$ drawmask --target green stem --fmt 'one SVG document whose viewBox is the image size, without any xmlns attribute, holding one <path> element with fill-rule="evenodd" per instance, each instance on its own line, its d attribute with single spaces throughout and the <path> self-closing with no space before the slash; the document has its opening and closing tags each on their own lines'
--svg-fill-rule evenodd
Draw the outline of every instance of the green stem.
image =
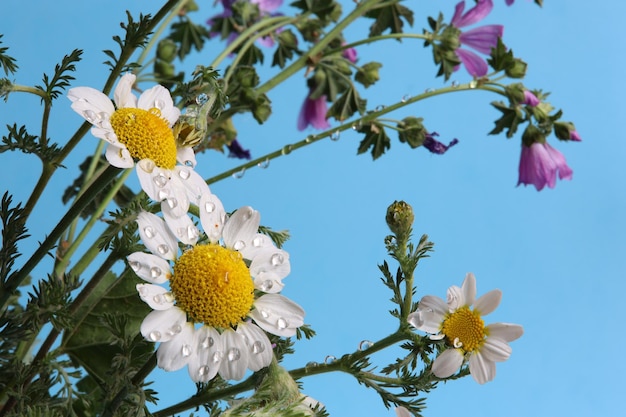
<svg viewBox="0 0 626 417">
<path fill-rule="evenodd" d="M 89 190 L 79 198 L 74 203 L 56 226 L 27 261 L 21 269 L 8 278 L 4 287 L 0 289 L 0 312 L 6 308 L 6 304 L 15 290 L 19 287 L 24 280 L 54 246 L 57 241 L 74 220 L 94 198 L 97 194 L 97 191 L 107 186 L 109 182 L 119 174 L 120 170 L 110 165 L 93 183 Z"/>
<path fill-rule="evenodd" d="M 43 100 L 45 101 L 49 99 L 49 98 L 43 90 L 34 87 L 18 85 L 14 83 L 11 87 L 11 92 L 23 92 L 33 94 L 38 96 Z"/>
</svg>

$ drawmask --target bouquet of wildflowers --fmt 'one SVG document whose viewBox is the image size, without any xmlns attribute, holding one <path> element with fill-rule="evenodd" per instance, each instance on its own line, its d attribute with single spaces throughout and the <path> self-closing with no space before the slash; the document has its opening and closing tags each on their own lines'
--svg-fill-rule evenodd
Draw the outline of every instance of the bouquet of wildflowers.
<svg viewBox="0 0 626 417">
<path fill-rule="evenodd" d="M 215 416 L 328 416 L 323 398 L 310 398 L 302 389 L 301 380 L 323 373 L 346 372 L 401 417 L 423 415 L 427 393 L 446 382 L 470 375 L 480 385 L 494 380 L 497 362 L 507 361 L 524 328 L 517 324 L 484 321 L 500 304 L 502 293 L 496 289 L 478 296 L 476 279 L 472 272 L 448 287 L 444 297 L 418 294 L 414 277 L 417 266 L 434 248 L 427 236 L 413 237 L 414 209 L 404 201 L 392 201 L 384 215 L 391 234 L 380 237 L 390 258 L 378 266 L 382 283 L 390 295 L 396 326 L 381 340 L 364 340 L 355 351 L 289 370 L 282 364 L 286 357 L 297 354 L 297 340 L 315 337 L 315 323 L 307 322 L 306 305 L 282 294 L 297 258 L 289 256 L 287 232 L 263 223 L 252 194 L 248 205 L 236 207 L 212 191 L 212 184 L 288 155 L 349 130 L 361 137 L 356 152 L 378 160 L 395 144 L 442 156 L 460 140 L 441 141 L 437 128 L 418 115 L 392 119 L 398 111 L 440 95 L 479 91 L 493 94 L 498 117 L 490 134 L 515 138 L 521 149 L 518 184 L 554 188 L 558 179 L 572 179 L 572 171 L 561 152 L 547 142 L 582 140 L 574 125 L 547 101 L 548 93 L 522 84 L 528 67 L 506 42 L 502 24 L 479 25 L 495 6 L 492 0 L 449 2 L 438 16 L 417 16 L 409 1 L 374 1 L 297 0 L 285 5 L 281 0 L 169 0 L 153 14 L 128 15 L 113 37 L 114 48 L 104 51 L 102 87 L 74 85 L 83 50 L 70 51 L 37 86 L 20 85 L 20 65 L 10 54 L 15 45 L 0 44 L 0 95 L 9 106 L 14 95 L 25 93 L 39 97 L 43 116 L 41 126 L 7 124 L 0 147 L 3 158 L 20 151 L 38 156 L 42 172 L 27 201 L 17 201 L 6 191 L 1 200 L 2 237 L 0 271 L 0 416 L 169 416 L 184 413 Z M 445 84 L 386 106 L 368 107 L 367 88 L 380 82 L 382 65 L 359 51 L 368 44 L 417 40 L 432 53 L 432 74 Z M 295 76 L 303 78 L 293 129 L 303 135 L 297 142 L 272 144 L 276 150 L 256 157 L 250 139 L 237 133 L 241 114 L 251 116 L 261 131 L 272 114 L 272 102 L 294 98 L 272 95 L 275 88 Z M 45 205 L 44 192 L 84 140 L 98 143 L 93 155 L 81 155 L 80 174 L 61 196 L 68 209 L 43 233 L 29 229 L 33 208 Z M 190 378 L 196 389 L 170 407 L 161 405 L 151 385 L 155 368 Z M 73 136 L 53 142 L 49 124 L 52 107 L 68 106 L 76 113 L 62 123 L 76 126 Z M 207 179 L 206 168 L 222 153 L 239 161 L 237 166 Z M 377 363 L 371 355 L 393 347 L 401 354 L 391 363 Z M 40 242 L 32 253 L 19 249 L 30 238 Z M 350 27 L 363 21 L 368 28 L 356 38 Z M 202 52 L 202 64 L 190 62 Z"/>
</svg>

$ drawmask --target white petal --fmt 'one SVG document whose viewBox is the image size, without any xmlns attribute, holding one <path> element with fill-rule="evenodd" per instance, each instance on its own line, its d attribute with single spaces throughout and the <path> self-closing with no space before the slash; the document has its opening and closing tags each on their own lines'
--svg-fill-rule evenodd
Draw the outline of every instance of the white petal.
<svg viewBox="0 0 626 417">
<path fill-rule="evenodd" d="M 427 295 L 425 296 L 419 301 L 417 310 L 409 315 L 407 318 L 412 326 L 419 330 L 429 333 L 434 334 L 439 332 L 444 318 L 448 311 L 448 305 L 440 297 Z"/>
<path fill-rule="evenodd" d="M 216 243 L 220 239 L 226 220 L 226 213 L 222 204 L 218 197 L 216 195 L 208 193 L 201 196 L 199 207 L 200 222 L 211 243 Z"/>
<path fill-rule="evenodd" d="M 168 121 L 170 127 L 177 121 L 180 115 L 180 110 L 174 106 L 169 90 L 159 84 L 153 87 L 144 91 L 139 98 L 137 105 L 137 107 L 145 110 L 149 110 L 153 108 L 156 108 L 160 110 L 162 118 Z"/>
<path fill-rule="evenodd" d="M 196 245 L 199 235 L 199 231 L 190 217 L 186 214 L 180 217 L 174 217 L 169 214 L 168 210 L 162 209 L 165 221 L 168 227 L 181 242 L 187 245 Z M 167 202 L 163 202 L 162 207 L 167 204 Z"/>
<path fill-rule="evenodd" d="M 137 108 L 137 99 L 132 92 L 132 88 L 134 84 L 136 79 L 135 75 L 131 73 L 127 73 L 121 77 L 114 91 L 114 100 L 117 108 Z"/>
<path fill-rule="evenodd" d="M 194 342 L 195 351 L 189 361 L 188 368 L 189 374 L 194 382 L 207 382 L 214 378 L 217 374 L 224 356 L 224 348 L 222 338 L 220 334 L 213 327 L 203 326 L 196 330 Z"/>
<path fill-rule="evenodd" d="M 517 339 L 522 336 L 524 331 L 522 326 L 516 324 L 506 323 L 493 323 L 485 327 L 488 335 L 488 336 L 493 337 L 499 338 L 507 342 L 511 342 Z"/>
<path fill-rule="evenodd" d="M 92 135 L 100 139 L 104 140 L 117 148 L 125 149 L 127 147 L 119 141 L 115 133 L 112 129 L 97 127 L 93 126 L 90 131 Z"/>
<path fill-rule="evenodd" d="M 203 194 L 210 194 L 210 189 L 205 180 L 191 167 L 182 165 L 178 165 L 173 169 L 174 173 L 173 177 L 179 180 L 179 184 L 183 187 L 188 198 L 193 204 L 198 205 Z"/>
<path fill-rule="evenodd" d="M 475 300 L 476 294 L 476 281 L 475 277 L 473 273 L 467 273 L 462 285 L 462 289 L 464 297 L 464 305 L 469 306 L 473 304 Z"/>
<path fill-rule="evenodd" d="M 296 329 L 304 324 L 304 310 L 297 304 L 282 295 L 276 294 L 264 294 L 254 302 L 254 308 L 249 314 L 261 328 L 266 331 L 279 336 L 290 337 L 296 335 Z"/>
<path fill-rule="evenodd" d="M 168 228 L 163 220 L 154 214 L 143 211 L 138 214 L 137 221 L 139 234 L 144 245 L 154 254 L 164 259 L 174 260 L 178 252 L 178 246 L 176 238 Z"/>
<path fill-rule="evenodd" d="M 109 97 L 108 97 L 100 91 L 90 87 L 76 87 L 68 90 L 68 97 L 72 103 L 71 108 L 87 121 L 97 126 L 98 121 L 102 120 L 101 114 L 103 113 L 109 117 L 115 112 L 115 108 Z"/>
<path fill-rule="evenodd" d="M 244 338 L 248 351 L 249 357 L 248 368 L 255 372 L 267 366 L 271 363 L 273 357 L 272 346 L 270 341 L 266 334 L 255 324 L 243 322 L 237 326 L 236 333 L 241 334 Z"/>
<path fill-rule="evenodd" d="M 166 371 L 175 371 L 180 369 L 187 365 L 195 347 L 194 344 L 194 326 L 190 323 L 184 323 L 181 332 L 171 339 L 170 341 L 161 343 L 157 351 L 157 362 L 158 366 Z"/>
<path fill-rule="evenodd" d="M 177 149 L 177 160 L 180 164 L 194 168 L 197 164 L 195 153 L 192 147 L 188 146 L 178 146 Z"/>
<path fill-rule="evenodd" d="M 482 355 L 480 351 L 476 351 L 471 354 L 469 362 L 469 367 L 470 373 L 476 382 L 483 384 L 490 381 L 494 379 L 496 372 L 496 367 L 495 362 L 489 360 L 484 356 Z"/>
<path fill-rule="evenodd" d="M 225 245 L 229 248 L 240 250 L 244 248 L 247 243 L 251 241 L 257 233 L 260 222 L 260 213 L 249 206 L 244 206 L 239 209 L 229 218 L 224 227 L 223 232 L 223 237 Z"/>
<path fill-rule="evenodd" d="M 269 236 L 260 233 L 256 233 L 249 242 L 247 242 L 246 246 L 242 249 L 240 251 L 244 258 L 250 260 L 254 259 L 260 252 L 268 250 L 276 250 L 276 247 Z"/>
<path fill-rule="evenodd" d="M 222 334 L 224 349 L 224 357 L 221 362 L 219 372 L 222 377 L 227 380 L 241 380 L 245 374 L 248 364 L 248 350 L 243 336 L 230 329 L 226 329 Z"/>
<path fill-rule="evenodd" d="M 276 279 L 281 280 L 287 276 L 290 272 L 290 266 L 289 255 L 286 251 L 276 248 L 268 248 L 268 249 L 258 252 L 255 257 L 251 259 L 250 272 L 255 281 L 264 281 L 268 279 L 272 280 Z M 251 246 L 250 240 L 245 246 Z"/>
<path fill-rule="evenodd" d="M 510 357 L 512 350 L 508 343 L 502 339 L 494 337 L 488 337 L 485 341 L 483 345 L 480 349 L 480 353 L 487 359 L 494 362 L 501 362 L 505 361 Z"/>
<path fill-rule="evenodd" d="M 434 375 L 440 378 L 447 378 L 457 372 L 462 365 L 464 360 L 464 356 L 461 349 L 447 349 L 438 356 L 433 363 L 432 370 Z"/>
<path fill-rule="evenodd" d="M 144 319 L 140 327 L 141 333 L 146 340 L 153 342 L 166 342 L 170 340 L 175 336 L 182 331 L 183 325 L 186 321 L 186 313 L 177 307 L 174 307 L 167 310 L 155 310 L 149 313 Z"/>
<path fill-rule="evenodd" d="M 107 160 L 111 165 L 121 169 L 132 168 L 135 164 L 133 159 L 129 152 L 125 147 L 121 148 L 111 144 L 107 146 L 105 152 L 105 156 Z"/>
<path fill-rule="evenodd" d="M 477 299 L 474 305 L 474 310 L 478 311 L 482 316 L 486 315 L 494 311 L 498 306 L 501 300 L 502 295 L 501 291 L 496 289 L 486 293 Z"/>
<path fill-rule="evenodd" d="M 450 312 L 454 312 L 459 308 L 465 306 L 465 297 L 461 288 L 453 284 L 447 291 L 447 301 L 448 307 Z"/>
<path fill-rule="evenodd" d="M 138 161 L 136 169 L 140 184 L 142 188 L 151 199 L 160 202 L 171 195 L 170 188 L 171 171 L 156 166 L 152 160 L 148 159 Z"/>
<path fill-rule="evenodd" d="M 158 256 L 142 252 L 135 252 L 128 256 L 127 259 L 130 266 L 137 275 L 137 276 L 146 281 L 155 284 L 162 284 L 171 278 L 171 268 L 168 261 Z"/>
<path fill-rule="evenodd" d="M 189 208 L 189 200 L 182 184 L 176 177 L 172 177 L 165 189 L 159 191 L 159 195 L 164 197 L 162 200 L 162 208 L 164 215 L 166 211 L 170 217 L 177 217 L 186 216 Z"/>
<path fill-rule="evenodd" d="M 174 298 L 170 292 L 165 288 L 157 285 L 149 284 L 137 284 L 136 287 L 141 299 L 154 310 L 166 310 L 174 306 Z"/>
</svg>

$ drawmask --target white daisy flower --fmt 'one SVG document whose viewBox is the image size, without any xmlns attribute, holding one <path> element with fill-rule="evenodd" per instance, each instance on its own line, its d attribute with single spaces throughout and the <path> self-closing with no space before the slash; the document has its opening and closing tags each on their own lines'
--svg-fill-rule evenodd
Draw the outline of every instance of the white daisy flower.
<svg viewBox="0 0 626 417">
<path fill-rule="evenodd" d="M 496 323 L 485 326 L 482 317 L 494 311 L 501 301 L 501 290 L 493 290 L 476 299 L 476 281 L 473 274 L 468 273 L 461 287 L 451 286 L 447 293 L 447 302 L 436 296 L 425 296 L 420 300 L 417 310 L 408 316 L 408 322 L 417 329 L 432 334 L 431 339 L 445 339 L 449 347 L 436 358 L 432 367 L 433 374 L 440 378 L 451 377 L 469 358 L 469 369 L 472 376 L 478 383 L 482 384 L 492 380 L 495 376 L 496 370 L 495 363 L 507 360 L 512 350 L 508 343 L 517 339 L 524 333 L 521 325 L 506 323 Z"/>
<path fill-rule="evenodd" d="M 140 331 L 147 340 L 160 343 L 157 353 L 158 366 L 168 371 L 177 370 L 187 365 L 192 381 L 207 382 L 218 374 L 225 379 L 240 380 L 248 369 L 257 371 L 269 365 L 273 357 L 271 342 L 264 331 L 280 336 L 291 337 L 303 323 L 304 311 L 300 306 L 278 293 L 283 286 L 282 281 L 290 271 L 289 254 L 283 250 L 276 248 L 268 237 L 258 233 L 260 214 L 250 207 L 242 207 L 228 218 L 219 199 L 213 194 L 204 194 L 200 206 L 200 222 L 209 240 L 205 243 L 197 243 L 199 232 L 188 216 L 183 216 L 170 223 L 153 214 L 146 212 L 139 213 L 137 221 L 139 233 L 144 244 L 151 253 L 136 252 L 128 256 L 129 266 L 148 284 L 138 284 L 137 289 L 141 298 L 153 309 L 142 322 Z M 179 255 L 177 238 L 188 247 Z M 169 289 L 160 285 L 169 282 Z"/>
<path fill-rule="evenodd" d="M 142 188 L 151 199 L 162 202 L 163 212 L 167 211 L 170 216 L 179 217 L 187 213 L 190 201 L 195 203 L 203 193 L 209 192 L 208 187 L 200 175 L 193 170 L 196 164 L 195 153 L 191 147 L 178 147 L 171 128 L 180 116 L 180 110 L 175 106 L 168 90 L 159 84 L 145 91 L 137 98 L 131 91 L 136 79 L 134 74 L 123 75 L 114 90 L 114 104 L 105 94 L 91 87 L 78 87 L 70 89 L 68 93 L 72 109 L 93 125 L 91 134 L 109 143 L 105 155 L 111 165 L 123 169 L 135 166 Z"/>
</svg>

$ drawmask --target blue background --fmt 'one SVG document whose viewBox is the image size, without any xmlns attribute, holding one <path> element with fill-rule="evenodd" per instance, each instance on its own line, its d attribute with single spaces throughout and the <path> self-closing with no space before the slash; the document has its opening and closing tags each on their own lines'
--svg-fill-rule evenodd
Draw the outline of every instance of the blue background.
<svg viewBox="0 0 626 417">
<path fill-rule="evenodd" d="M 554 190 L 516 187 L 520 145 L 519 137 L 487 136 L 499 114 L 488 103 L 500 97 L 477 91 L 459 93 L 418 103 L 391 116 L 399 119 L 407 115 L 423 116 L 428 129 L 439 132 L 444 143 L 456 137 L 461 142 L 443 156 L 409 148 L 392 137 L 392 149 L 377 161 L 355 152 L 361 137 L 347 130 L 338 141 L 325 140 L 272 161 L 268 168 L 249 169 L 241 179 L 230 178 L 211 186 L 229 210 L 248 204 L 261 211 L 263 225 L 292 232 L 285 249 L 290 252 L 292 268 L 283 293 L 306 308 L 306 320 L 319 334 L 313 339 L 296 343 L 296 354 L 284 361 L 288 369 L 354 351 L 362 339 L 375 341 L 393 332 L 397 324 L 387 312 L 392 306 L 376 265 L 387 259 L 382 240 L 388 233 L 384 220 L 386 208 L 393 200 L 404 199 L 416 209 L 415 236 L 427 233 L 436 245 L 434 254 L 416 270 L 417 298 L 427 294 L 443 296 L 450 285 L 460 285 L 467 271 L 476 273 L 479 295 L 497 287 L 503 291 L 502 305 L 485 320 L 522 323 L 526 334 L 513 344 L 511 360 L 498 364 L 496 380 L 481 387 L 469 378 L 442 385 L 428 396 L 426 416 L 571 416 L 615 415 L 622 407 L 626 316 L 620 298 L 625 292 L 624 145 L 622 123 L 625 91 L 623 71 L 625 3 L 617 1 L 592 2 L 546 0 L 543 9 L 523 0 L 507 8 L 502 0 L 495 0 L 494 12 L 483 22 L 505 24 L 504 42 L 530 65 L 525 86 L 551 91 L 549 102 L 565 111 L 564 119 L 574 121 L 583 143 L 551 143 L 564 154 L 575 175 L 572 181 L 559 182 Z M 30 0 L 3 4 L 2 41 L 21 68 L 11 79 L 22 85 L 40 84 L 43 71 L 51 75 L 54 66 L 75 47 L 85 51 L 72 85 L 100 88 L 108 74 L 102 49 L 117 49 L 110 36 L 123 34 L 119 27 L 127 8 L 134 13 L 155 13 L 161 2 L 115 0 L 104 2 Z M 416 39 L 359 47 L 359 62 L 382 61 L 381 82 L 363 92 L 369 109 L 398 102 L 402 96 L 445 85 L 436 75 L 430 52 Z M 303 73 L 270 92 L 274 116 L 260 128 L 250 116 L 236 119 L 240 142 L 256 157 L 302 139 L 311 132 L 296 131 L 296 118 L 306 91 Z M 361 386 L 348 374 L 331 374 L 304 379 L 304 392 L 324 403 L 332 416 L 391 416 L 375 393 Z M 98 140 L 87 135 L 53 180 L 28 224 L 33 242 L 21 248 L 27 257 L 65 211 L 59 195 L 78 172 L 77 165 L 94 150 Z M 0 179 L 16 200 L 26 200 L 41 171 L 36 157 L 13 153 L 1 155 Z M 33 134 L 40 128 L 41 106 L 35 95 L 11 94 L 8 103 L 0 103 L 0 124 L 27 124 Z M 163 408 L 196 392 L 185 370 L 174 373 L 156 371 L 151 375 Z M 50 129 L 51 139 L 63 144 L 82 121 L 61 97 L 52 109 Z M 420 34 L 427 15 L 435 16 L 441 10 L 449 21 L 456 1 L 408 1 L 417 14 L 413 30 Z M 213 152 L 199 156 L 198 170 L 206 179 L 239 163 Z M 195 64 L 208 64 L 224 45 L 217 42 L 185 62 L 191 70 Z M 368 20 L 344 33 L 350 42 L 367 34 Z M 221 10 L 212 10 L 213 1 L 199 2 L 202 11 L 193 15 L 199 22 Z M 376 355 L 372 361 L 382 367 L 395 358 L 393 350 Z M 470 78 L 462 68 L 452 79 L 466 83 Z M 352 1 L 343 2 L 346 11 L 354 7 Z"/>
</svg>

